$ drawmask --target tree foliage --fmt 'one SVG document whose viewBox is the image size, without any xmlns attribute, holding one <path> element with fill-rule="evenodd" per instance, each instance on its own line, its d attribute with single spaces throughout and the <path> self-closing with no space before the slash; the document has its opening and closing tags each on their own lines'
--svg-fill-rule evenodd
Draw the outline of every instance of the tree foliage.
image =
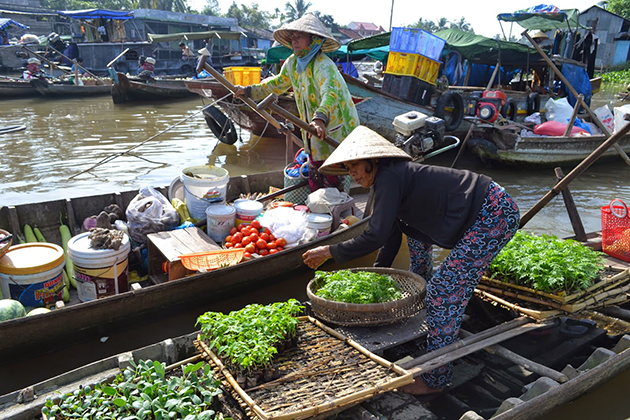
<svg viewBox="0 0 630 420">
<path fill-rule="evenodd" d="M 433 33 L 446 29 L 455 28 L 465 32 L 475 33 L 470 23 L 466 22 L 465 17 L 462 17 L 458 20 L 454 21 L 450 21 L 446 18 L 442 17 L 433 21 L 429 20 L 425 20 L 421 18 L 415 23 L 409 26 L 409 27 L 422 29 L 428 32 Z"/>
<path fill-rule="evenodd" d="M 201 13 L 205 15 L 214 16 L 219 16 L 220 14 L 220 10 L 218 0 L 207 0 L 206 6 L 202 9 Z"/>
<path fill-rule="evenodd" d="M 270 13 L 265 11 L 259 10 L 259 6 L 256 2 L 248 6 L 242 3 L 240 6 L 233 2 L 224 17 L 237 18 L 240 26 L 251 28 L 264 29 L 270 29 L 270 21 L 274 16 Z"/>
<path fill-rule="evenodd" d="M 606 9 L 611 12 L 616 14 L 626 19 L 630 19 L 630 0 L 608 0 Z"/>
<path fill-rule="evenodd" d="M 285 6 L 285 12 L 283 16 L 283 21 L 287 22 L 291 22 L 296 20 L 302 17 L 308 10 L 312 5 L 311 3 L 303 0 L 295 0 L 295 3 L 287 2 Z"/>
<path fill-rule="evenodd" d="M 41 6 L 57 10 L 78 10 L 94 8 L 102 8 L 112 10 L 152 9 L 186 13 L 192 11 L 185 0 L 106 0 L 98 1 L 76 0 L 41 0 Z"/>
</svg>

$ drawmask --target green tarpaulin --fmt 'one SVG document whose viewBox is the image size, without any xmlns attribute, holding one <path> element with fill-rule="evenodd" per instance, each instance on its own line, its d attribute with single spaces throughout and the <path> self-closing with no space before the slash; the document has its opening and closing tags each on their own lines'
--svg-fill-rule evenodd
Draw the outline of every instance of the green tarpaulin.
<svg viewBox="0 0 630 420">
<path fill-rule="evenodd" d="M 191 32 L 167 34 L 147 34 L 149 39 L 153 42 L 174 42 L 188 40 L 194 40 L 214 38 L 221 39 L 225 39 L 238 40 L 245 35 L 240 32 L 218 31 L 208 31 L 204 32 Z"/>
<path fill-rule="evenodd" d="M 350 55 L 351 60 L 361 59 L 366 56 L 382 61 L 386 60 L 389 53 L 388 45 L 370 49 L 356 50 L 352 51 Z M 280 45 L 280 46 L 273 47 L 268 50 L 266 60 L 267 64 L 277 64 L 289 57 L 292 53 L 292 50 L 284 46 Z M 326 54 L 334 60 L 337 59 L 344 61 L 346 60 L 349 48 L 348 46 L 344 45 L 337 50 Z"/>
<path fill-rule="evenodd" d="M 563 30 L 570 28 L 574 30 L 579 27 L 586 28 L 579 23 L 579 9 L 565 9 L 558 13 L 529 13 L 522 11 L 511 13 L 505 13 L 497 15 L 498 21 L 514 22 L 529 30 L 540 30 L 544 32 L 558 29 Z"/>
</svg>

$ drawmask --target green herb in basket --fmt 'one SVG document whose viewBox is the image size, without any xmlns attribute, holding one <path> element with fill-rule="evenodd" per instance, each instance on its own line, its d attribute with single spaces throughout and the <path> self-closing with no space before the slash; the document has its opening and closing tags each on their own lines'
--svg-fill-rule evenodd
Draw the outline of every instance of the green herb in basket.
<svg viewBox="0 0 630 420">
<path fill-rule="evenodd" d="M 398 300 L 402 298 L 402 294 L 399 286 L 390 276 L 366 271 L 353 272 L 349 270 L 342 270 L 334 272 L 330 272 L 316 271 L 315 276 L 319 288 L 315 294 L 319 297 L 340 302 L 361 304 L 380 303 Z"/>
<path fill-rule="evenodd" d="M 596 251 L 574 240 L 561 240 L 555 236 L 545 235 L 539 236 L 518 230 L 512 240 L 505 246 L 492 263 L 488 270 L 490 277 L 512 282 L 544 292 L 556 293 L 564 291 L 568 292 L 586 289 L 598 278 L 600 271 L 604 269 L 603 259 L 604 254 Z"/>
</svg>

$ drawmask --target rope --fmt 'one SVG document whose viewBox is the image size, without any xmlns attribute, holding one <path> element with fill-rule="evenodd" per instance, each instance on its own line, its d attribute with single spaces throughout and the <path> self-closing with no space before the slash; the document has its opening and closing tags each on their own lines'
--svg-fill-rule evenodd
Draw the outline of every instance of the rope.
<svg viewBox="0 0 630 420">
<path fill-rule="evenodd" d="M 201 113 L 209 107 L 214 105 L 218 102 L 226 98 L 230 93 L 219 99 L 214 101 L 210 104 L 193 113 L 189 116 L 183 119 L 152 136 L 145 140 L 130 148 L 125 151 L 113 154 L 103 159 L 91 167 L 86 170 L 80 172 L 68 178 L 69 180 L 88 172 L 121 156 L 129 154 L 132 150 L 136 149 L 141 146 L 163 134 L 169 131 L 182 123 L 187 121 Z M 130 155 L 134 157 L 138 157 L 139 156 Z"/>
</svg>

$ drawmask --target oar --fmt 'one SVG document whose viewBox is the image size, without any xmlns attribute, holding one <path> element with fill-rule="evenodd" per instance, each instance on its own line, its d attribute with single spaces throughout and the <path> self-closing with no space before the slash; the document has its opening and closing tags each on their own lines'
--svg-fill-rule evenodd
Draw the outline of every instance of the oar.
<svg viewBox="0 0 630 420">
<path fill-rule="evenodd" d="M 129 48 L 127 48 L 123 51 L 111 61 L 108 63 L 106 67 L 110 67 L 117 61 L 125 54 L 129 51 Z"/>
<path fill-rule="evenodd" d="M 82 69 L 86 73 L 97 80 L 99 82 L 104 85 L 106 84 L 103 80 L 82 66 L 77 63 L 76 60 L 71 59 L 51 46 L 50 49 L 62 56 L 64 58 L 74 63 L 78 68 Z"/>
<path fill-rule="evenodd" d="M 35 57 L 39 59 L 41 59 L 48 63 L 52 66 L 55 66 L 67 74 L 72 74 L 71 72 L 64 69 L 58 66 L 57 65 L 57 64 L 50 60 L 38 54 L 27 47 L 26 46 L 22 46 L 23 50 L 24 49 Z"/>
</svg>

